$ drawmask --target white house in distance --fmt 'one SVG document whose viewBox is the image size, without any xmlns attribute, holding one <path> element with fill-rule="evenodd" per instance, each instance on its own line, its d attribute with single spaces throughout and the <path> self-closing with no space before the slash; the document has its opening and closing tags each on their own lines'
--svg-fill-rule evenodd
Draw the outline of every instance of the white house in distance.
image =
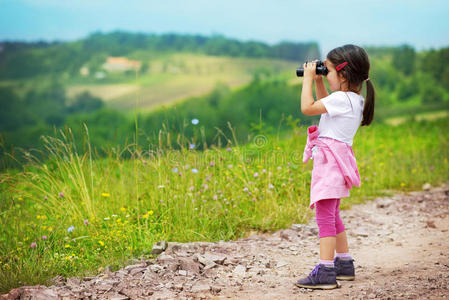
<svg viewBox="0 0 449 300">
<path fill-rule="evenodd" d="M 142 64 L 141 62 L 134 60 L 129 60 L 128 58 L 124 57 L 108 57 L 106 62 L 102 65 L 103 69 L 109 72 L 121 72 L 129 70 L 139 70 Z"/>
</svg>

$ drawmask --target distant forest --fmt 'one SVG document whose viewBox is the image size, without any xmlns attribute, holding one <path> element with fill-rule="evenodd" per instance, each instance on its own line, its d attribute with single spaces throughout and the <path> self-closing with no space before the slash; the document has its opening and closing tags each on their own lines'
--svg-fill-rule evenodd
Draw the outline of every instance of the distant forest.
<svg viewBox="0 0 449 300">
<path fill-rule="evenodd" d="M 105 56 L 126 56 L 137 50 L 160 53 L 177 52 L 200 53 L 210 55 L 238 57 L 265 58 L 277 58 L 286 60 L 303 61 L 310 58 L 320 57 L 319 45 L 315 42 L 302 43 L 284 42 L 271 46 L 265 43 L 253 41 L 244 42 L 219 36 L 208 37 L 197 35 L 164 34 L 160 35 L 152 34 L 129 33 L 117 31 L 110 33 L 95 33 L 82 40 L 71 42 L 32 42 L 28 43 L 18 42 L 0 42 L 0 80 L 11 79 L 23 79 L 43 74 L 55 74 L 67 72 L 73 76 L 78 74 L 81 67 L 87 64 L 91 65 Z"/>
</svg>

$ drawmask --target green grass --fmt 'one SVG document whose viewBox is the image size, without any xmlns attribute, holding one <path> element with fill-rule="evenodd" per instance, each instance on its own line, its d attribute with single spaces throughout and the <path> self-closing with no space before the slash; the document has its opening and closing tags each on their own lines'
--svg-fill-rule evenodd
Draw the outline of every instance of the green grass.
<svg viewBox="0 0 449 300">
<path fill-rule="evenodd" d="M 189 150 L 187 141 L 180 143 L 184 148 L 176 151 L 163 146 L 166 137 L 161 133 L 160 150 L 145 150 L 131 145 L 125 149 L 110 149 L 107 158 L 97 158 L 89 148 L 84 153 L 74 148 L 70 137 L 47 138 L 47 154 L 50 158 L 43 163 L 31 160 L 22 170 L 9 170 L 0 177 L 0 293 L 24 284 L 49 284 L 54 276 L 79 276 L 99 273 L 107 264 L 116 270 L 132 257 L 148 257 L 153 243 L 163 239 L 177 242 L 226 240 L 240 238 L 251 231 L 271 231 L 308 221 L 313 212 L 308 209 L 310 180 L 312 163 L 302 164 L 302 154 L 306 139 L 304 126 L 282 137 L 258 135 L 246 145 L 237 145 L 232 137 L 221 137 L 232 146 L 227 149 L 210 146 L 204 151 Z M 406 123 L 397 126 L 377 125 L 359 129 L 353 148 L 357 158 L 363 186 L 351 190 L 351 197 L 342 199 L 342 209 L 384 194 L 388 190 L 417 190 L 426 182 L 436 185 L 449 179 L 449 143 L 448 134 L 449 118 L 434 121 Z M 85 138 L 88 147 L 88 134 Z M 73 231 L 67 231 L 73 225 Z"/>
</svg>

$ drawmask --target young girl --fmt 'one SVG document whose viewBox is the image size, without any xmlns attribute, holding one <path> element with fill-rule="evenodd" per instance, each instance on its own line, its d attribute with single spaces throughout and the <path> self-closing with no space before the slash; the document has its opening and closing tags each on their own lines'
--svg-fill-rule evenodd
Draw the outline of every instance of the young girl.
<svg viewBox="0 0 449 300">
<path fill-rule="evenodd" d="M 324 63 L 328 70 L 327 78 L 330 88 L 334 92 L 329 95 L 324 85 L 322 75 L 316 75 L 316 62 L 304 63 L 304 75 L 301 99 L 301 112 L 306 115 L 321 115 L 319 126 L 309 126 L 308 131 L 308 137 L 303 159 L 305 163 L 312 156 L 314 162 L 312 172 L 310 209 L 316 208 L 316 219 L 319 230 L 320 244 L 320 261 L 308 277 L 298 280 L 295 284 L 300 287 L 316 289 L 333 289 L 337 287 L 337 280 L 354 280 L 355 276 L 353 260 L 350 256 L 345 228 L 339 216 L 340 198 L 349 196 L 349 191 L 353 186 L 360 186 L 360 179 L 354 154 L 352 150 L 353 138 L 359 126 L 369 126 L 373 119 L 375 99 L 374 88 L 369 78 L 370 63 L 367 54 L 364 49 L 354 45 L 347 45 L 333 49 L 329 52 Z M 364 82 L 367 88 L 366 100 L 360 93 Z M 314 101 L 312 92 L 313 80 L 318 100 Z M 337 255 L 334 260 L 334 251 Z"/>
</svg>

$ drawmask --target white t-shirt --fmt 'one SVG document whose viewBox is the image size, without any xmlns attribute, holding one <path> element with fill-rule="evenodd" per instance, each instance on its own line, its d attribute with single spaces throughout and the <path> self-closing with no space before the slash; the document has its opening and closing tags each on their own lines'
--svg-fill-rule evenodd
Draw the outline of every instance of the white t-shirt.
<svg viewBox="0 0 449 300">
<path fill-rule="evenodd" d="M 363 113 L 364 101 L 363 96 L 353 92 L 347 92 L 337 91 L 320 100 L 324 105 L 326 107 L 327 113 L 322 114 L 319 123 L 319 137 L 329 137 L 346 143 L 352 147 L 354 137 L 358 128 L 361 123 Z"/>
</svg>

